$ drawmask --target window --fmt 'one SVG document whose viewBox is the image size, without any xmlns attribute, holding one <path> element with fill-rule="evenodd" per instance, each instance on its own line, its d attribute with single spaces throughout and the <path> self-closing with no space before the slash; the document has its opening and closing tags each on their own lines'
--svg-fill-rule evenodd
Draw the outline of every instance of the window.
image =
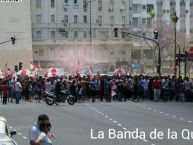
<svg viewBox="0 0 193 145">
<path fill-rule="evenodd" d="M 138 25 L 139 27 L 139 18 L 135 17 L 133 19 L 133 25 L 137 27 Z"/>
<path fill-rule="evenodd" d="M 141 13 L 141 4 L 134 4 L 133 3 L 132 8 L 133 13 Z"/>
<path fill-rule="evenodd" d="M 120 53 L 121 55 L 125 55 L 126 53 L 125 49 L 124 51 L 123 49 Z"/>
<path fill-rule="evenodd" d="M 64 15 L 64 23 L 68 23 L 68 15 Z"/>
<path fill-rule="evenodd" d="M 146 10 L 146 5 L 142 5 L 142 10 Z"/>
<path fill-rule="evenodd" d="M 55 39 L 55 31 L 51 31 L 51 39 Z"/>
<path fill-rule="evenodd" d="M 74 23 L 78 23 L 78 16 L 76 15 L 74 15 Z"/>
<path fill-rule="evenodd" d="M 125 25 L 126 21 L 126 20 L 125 16 L 122 16 L 122 24 Z"/>
<path fill-rule="evenodd" d="M 141 59 L 141 50 L 139 49 L 135 49 L 137 50 L 132 50 L 131 53 L 131 58 L 132 60 L 136 60 Z"/>
<path fill-rule="evenodd" d="M 146 18 L 142 18 L 142 25 L 146 25 Z"/>
<path fill-rule="evenodd" d="M 98 0 L 98 10 L 101 11 L 102 9 L 102 0 Z"/>
<path fill-rule="evenodd" d="M 64 0 L 64 3 L 68 3 L 68 0 Z"/>
<path fill-rule="evenodd" d="M 122 11 L 125 10 L 126 3 L 124 2 L 126 1 L 122 1 L 121 11 L 122 9 Z"/>
<path fill-rule="evenodd" d="M 153 4 L 147 4 L 147 13 L 148 13 L 152 12 L 154 8 Z"/>
<path fill-rule="evenodd" d="M 102 22 L 102 16 L 98 16 L 98 20 L 101 25 Z"/>
<path fill-rule="evenodd" d="M 69 35 L 68 31 L 65 31 L 65 37 L 67 40 L 68 37 L 68 33 Z"/>
<path fill-rule="evenodd" d="M 147 18 L 147 26 L 149 29 L 152 25 L 152 19 L 151 18 Z"/>
<path fill-rule="evenodd" d="M 87 10 L 87 1 L 85 0 L 83 2 L 83 8 L 86 13 Z"/>
<path fill-rule="evenodd" d="M 114 16 L 110 16 L 110 24 L 114 24 Z"/>
<path fill-rule="evenodd" d="M 78 38 L 78 32 L 76 31 L 74 31 L 74 39 Z"/>
<path fill-rule="evenodd" d="M 54 23 L 55 21 L 55 15 L 51 15 L 51 23 Z"/>
<path fill-rule="evenodd" d="M 43 49 L 39 49 L 39 56 L 44 56 L 44 50 Z"/>
<path fill-rule="evenodd" d="M 36 0 L 36 8 L 41 8 L 41 0 Z"/>
<path fill-rule="evenodd" d="M 36 15 L 36 23 L 41 23 L 41 15 Z"/>
<path fill-rule="evenodd" d="M 83 31 L 83 38 L 86 39 L 87 37 L 87 31 Z"/>
<path fill-rule="evenodd" d="M 125 34 L 123 31 L 122 36 L 123 39 L 126 38 L 126 32 Z"/>
<path fill-rule="evenodd" d="M 41 40 L 42 38 L 42 32 L 40 31 L 36 31 L 36 38 L 37 40 Z"/>
<path fill-rule="evenodd" d="M 112 0 L 110 0 L 109 8 L 109 12 L 113 12 L 114 5 L 114 1 Z"/>
<path fill-rule="evenodd" d="M 110 55 L 114 55 L 114 52 L 112 51 L 111 50 Z"/>
<path fill-rule="evenodd" d="M 77 4 L 78 2 L 78 0 L 74 0 L 74 4 Z"/>
<path fill-rule="evenodd" d="M 126 58 L 122 58 L 122 61 L 125 62 L 126 62 Z"/>
<path fill-rule="evenodd" d="M 55 1 L 53 0 L 51 0 L 51 8 L 54 8 L 55 4 Z"/>
<path fill-rule="evenodd" d="M 83 17 L 83 23 L 87 23 L 87 16 L 85 14 Z"/>
<path fill-rule="evenodd" d="M 153 50 L 149 49 L 144 49 L 143 52 L 144 57 L 148 59 L 152 59 L 153 57 Z"/>
</svg>

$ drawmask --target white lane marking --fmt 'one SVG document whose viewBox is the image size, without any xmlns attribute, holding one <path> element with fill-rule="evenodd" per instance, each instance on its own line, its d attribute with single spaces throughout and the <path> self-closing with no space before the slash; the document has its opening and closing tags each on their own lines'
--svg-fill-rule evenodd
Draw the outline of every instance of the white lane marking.
<svg viewBox="0 0 193 145">
<path fill-rule="evenodd" d="M 160 112 L 160 114 L 163 114 L 163 112 Z"/>
<path fill-rule="evenodd" d="M 150 141 L 144 139 L 143 141 L 148 142 Z"/>
<path fill-rule="evenodd" d="M 174 118 L 176 118 L 176 116 L 171 116 Z"/>
<path fill-rule="evenodd" d="M 112 120 L 112 118 L 109 118 L 109 120 Z"/>
<path fill-rule="evenodd" d="M 153 108 L 148 108 L 150 110 Z"/>
<path fill-rule="evenodd" d="M 98 110 L 94 110 L 97 112 L 98 112 Z"/>
<path fill-rule="evenodd" d="M 165 116 L 169 116 L 169 114 L 165 114 Z"/>
<path fill-rule="evenodd" d="M 107 118 L 117 124 L 119 127 L 122 127 L 122 124 L 118 124 L 118 122 L 117 121 L 113 121 L 113 119 L 112 118 L 108 118 L 109 116 L 106 115 L 105 118 Z M 89 107 L 98 112 L 99 113 L 103 114 L 101 115 L 105 115 L 105 114 L 99 111 L 99 112 L 97 111 L 99 110 L 97 110 L 93 107 L 89 106 Z M 150 142 L 147 140 L 145 140 L 141 139 L 145 142 Z M 128 129 L 124 127 L 121 129 L 126 130 Z M 27 139 L 27 137 L 23 136 L 24 139 Z M 145 107 L 144 105 L 143 107 Z"/>
<path fill-rule="evenodd" d="M 153 110 L 154 112 L 158 110 Z"/>
<path fill-rule="evenodd" d="M 192 121 L 188 121 L 188 123 L 192 123 Z"/>
<path fill-rule="evenodd" d="M 120 125 L 119 123 L 118 126 L 122 127 L 121 123 Z"/>
<path fill-rule="evenodd" d="M 100 110 L 98 113 L 101 114 Z"/>
<path fill-rule="evenodd" d="M 27 137 L 23 136 L 24 139 L 29 139 Z"/>
<path fill-rule="evenodd" d="M 179 118 L 181 120 L 185 120 L 183 118 Z"/>
<path fill-rule="evenodd" d="M 14 128 L 10 126 L 9 126 L 10 129 Z"/>
<path fill-rule="evenodd" d="M 23 135 L 21 133 L 17 133 L 19 135 Z"/>
</svg>

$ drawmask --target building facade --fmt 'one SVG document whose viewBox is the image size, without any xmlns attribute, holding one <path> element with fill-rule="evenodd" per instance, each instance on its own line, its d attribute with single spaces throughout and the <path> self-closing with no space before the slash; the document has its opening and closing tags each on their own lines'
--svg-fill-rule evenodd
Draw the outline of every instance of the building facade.
<svg viewBox="0 0 193 145">
<path fill-rule="evenodd" d="M 173 48 L 172 44 L 174 44 L 174 24 L 171 18 L 175 11 L 179 18 L 176 26 L 177 28 L 177 33 L 178 37 L 177 41 L 182 53 L 184 49 L 189 49 L 192 43 L 193 37 L 192 36 L 193 25 L 191 25 L 193 16 L 192 17 L 193 7 L 193 0 L 134 0 L 132 2 L 132 18 L 131 16 L 132 24 L 132 32 L 136 34 L 145 36 L 154 39 L 153 33 L 156 29 L 160 33 L 158 40 L 159 44 L 163 48 L 161 52 L 162 64 L 162 70 L 163 74 L 168 74 L 173 73 L 174 55 L 174 49 L 167 49 L 172 47 Z M 138 59 L 134 57 L 136 60 L 135 61 L 139 62 L 144 68 L 145 72 L 151 71 L 155 72 L 155 70 L 157 63 L 158 51 L 153 43 L 145 41 L 136 37 L 133 37 L 134 50 L 133 55 L 141 54 Z M 146 67 L 143 62 L 147 61 L 150 66 L 146 70 Z M 147 58 L 143 56 L 146 56 L 145 51 L 146 51 L 151 55 Z M 185 42 L 182 45 L 182 39 Z M 153 70 L 150 69 L 153 68 Z"/>
<path fill-rule="evenodd" d="M 30 4 L 30 0 L 24 0 L 26 1 L 18 2 L 1 2 L 0 5 L 0 17 L 1 21 L 0 26 L 0 42 L 3 42 L 8 41 L 8 42 L 0 44 L 0 67 L 2 71 L 5 69 L 5 66 L 9 67 L 10 69 L 14 71 L 14 66 L 19 64 L 19 62 L 23 62 L 23 67 L 29 67 L 29 61 L 32 61 L 32 44 L 31 23 L 31 17 Z M 15 44 L 12 44 L 11 37 L 15 37 L 16 39 Z"/>
<path fill-rule="evenodd" d="M 74 71 L 80 68 L 91 65 L 102 65 L 108 69 L 122 66 L 132 73 L 147 73 L 149 74 L 156 73 L 156 69 L 158 53 L 158 49 L 155 49 L 155 45 L 140 38 L 136 37 L 132 37 L 122 32 L 127 31 L 140 35 L 143 35 L 150 38 L 153 38 L 153 32 L 156 28 L 156 23 L 160 20 L 171 29 L 173 28 L 173 24 L 171 17 L 175 11 L 180 19 L 178 20 L 177 27 L 177 32 L 186 34 L 183 36 L 190 44 L 192 41 L 192 34 L 193 25 L 189 25 L 193 22 L 193 17 L 192 13 L 193 7 L 193 0 L 119 0 L 121 1 L 113 0 L 49 0 L 45 1 L 41 0 L 31 0 L 32 24 L 33 52 L 34 63 L 39 63 L 44 67 L 52 67 L 54 66 L 63 68 L 67 71 Z M 163 50 L 161 55 L 163 59 L 162 68 L 163 73 L 172 73 L 173 57 L 173 49 L 168 50 Z M 170 38 L 172 41 L 173 37 L 171 34 Z"/>
<path fill-rule="evenodd" d="M 107 68 L 114 68 L 123 65 L 127 68 L 130 58 L 132 44 L 128 37 L 122 31 L 129 31 L 130 0 L 124 0 L 119 1 L 111 0 L 95 0 L 91 1 L 87 0 L 49 0 L 45 1 L 41 0 L 31 0 L 32 20 L 32 27 L 33 49 L 33 57 L 35 62 L 40 63 L 44 67 L 49 67 L 56 66 L 65 68 L 68 72 L 77 69 L 73 67 L 84 67 L 88 65 L 103 65 Z M 91 35 L 89 34 L 91 29 Z"/>
</svg>

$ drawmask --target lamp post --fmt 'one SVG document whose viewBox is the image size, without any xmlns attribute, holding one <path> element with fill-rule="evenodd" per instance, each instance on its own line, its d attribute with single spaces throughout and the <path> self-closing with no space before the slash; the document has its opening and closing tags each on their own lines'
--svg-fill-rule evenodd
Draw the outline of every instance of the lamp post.
<svg viewBox="0 0 193 145">
<path fill-rule="evenodd" d="M 89 0 L 90 14 L 90 22 L 89 27 L 90 31 L 89 35 L 90 33 L 90 52 L 91 52 L 90 56 L 91 54 L 90 58 L 91 56 L 90 61 L 91 61 L 90 64 L 93 65 L 93 58 L 92 54 L 93 56 L 92 43 L 92 20 L 91 22 L 92 14 L 92 2 L 97 1 L 95 0 Z"/>
<path fill-rule="evenodd" d="M 174 76 L 176 79 L 176 74 L 177 70 L 176 65 L 176 25 L 179 18 L 177 17 L 176 13 L 176 11 L 172 17 L 172 20 L 174 24 L 174 39 L 175 43 L 174 50 Z"/>
</svg>

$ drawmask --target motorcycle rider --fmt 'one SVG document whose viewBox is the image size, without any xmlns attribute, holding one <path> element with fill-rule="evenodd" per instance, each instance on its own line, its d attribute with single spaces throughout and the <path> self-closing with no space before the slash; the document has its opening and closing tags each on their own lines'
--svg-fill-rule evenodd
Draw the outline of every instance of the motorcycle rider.
<svg viewBox="0 0 193 145">
<path fill-rule="evenodd" d="M 55 86 L 55 90 L 56 100 L 56 105 L 58 105 L 57 101 L 58 103 L 59 101 L 59 95 L 61 91 L 61 83 L 60 79 L 58 79 Z"/>
</svg>

